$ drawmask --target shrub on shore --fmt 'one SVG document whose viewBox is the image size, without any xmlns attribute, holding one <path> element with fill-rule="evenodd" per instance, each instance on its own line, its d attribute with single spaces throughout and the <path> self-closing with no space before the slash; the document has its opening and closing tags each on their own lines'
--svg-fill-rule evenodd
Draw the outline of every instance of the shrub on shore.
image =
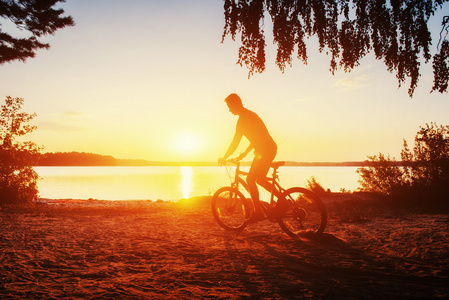
<svg viewBox="0 0 449 300">
<path fill-rule="evenodd" d="M 307 180 L 306 187 L 308 189 L 312 191 L 319 196 L 325 195 L 326 193 L 326 191 L 322 186 L 316 179 L 316 178 L 312 176 L 311 179 Z"/>
<path fill-rule="evenodd" d="M 393 159 L 380 153 L 378 156 L 369 156 L 369 166 L 360 168 L 356 171 L 360 177 L 361 191 L 373 192 L 384 196 L 388 204 L 397 208 L 407 208 L 413 210 L 436 212 L 449 212 L 449 126 L 438 125 L 432 123 L 421 127 L 415 137 L 415 144 L 412 152 L 404 139 L 404 148 L 401 153 L 402 167 Z"/>
</svg>

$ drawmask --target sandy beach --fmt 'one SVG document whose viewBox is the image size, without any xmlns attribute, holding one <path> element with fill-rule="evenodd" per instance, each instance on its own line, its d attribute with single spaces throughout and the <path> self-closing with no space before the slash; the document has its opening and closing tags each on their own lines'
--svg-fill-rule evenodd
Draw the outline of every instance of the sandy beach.
<svg viewBox="0 0 449 300">
<path fill-rule="evenodd" d="M 265 221 L 248 226 L 242 233 L 228 233 L 215 223 L 209 207 L 210 197 L 199 197 L 180 201 L 176 203 L 145 201 L 57 200 L 42 199 L 37 208 L 16 210 L 0 209 L 0 275 L 0 298 L 5 299 L 255 299 L 301 299 L 305 298 L 330 299 L 428 298 L 449 297 L 449 216 L 392 212 L 378 205 L 373 205 L 374 200 L 360 195 L 335 194 L 323 198 L 329 213 L 328 225 L 324 235 L 313 239 L 293 239 L 283 233 L 278 224 Z"/>
</svg>

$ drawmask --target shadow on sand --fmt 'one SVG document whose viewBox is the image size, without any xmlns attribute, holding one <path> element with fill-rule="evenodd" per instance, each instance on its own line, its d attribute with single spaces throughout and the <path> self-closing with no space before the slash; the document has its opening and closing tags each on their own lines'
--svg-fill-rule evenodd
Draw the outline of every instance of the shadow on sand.
<svg viewBox="0 0 449 300">
<path fill-rule="evenodd" d="M 246 235 L 226 234 L 223 239 L 237 281 L 241 282 L 246 292 L 250 297 L 273 296 L 292 299 L 309 297 L 338 299 L 357 298 L 372 299 L 382 297 L 400 296 L 407 297 L 435 297 L 433 286 L 444 286 L 444 280 L 440 278 L 425 278 L 411 274 L 402 274 L 395 266 L 354 248 L 341 239 L 331 234 L 325 233 L 317 236 L 310 236 L 293 239 L 284 235 L 261 234 L 257 235 Z"/>
</svg>

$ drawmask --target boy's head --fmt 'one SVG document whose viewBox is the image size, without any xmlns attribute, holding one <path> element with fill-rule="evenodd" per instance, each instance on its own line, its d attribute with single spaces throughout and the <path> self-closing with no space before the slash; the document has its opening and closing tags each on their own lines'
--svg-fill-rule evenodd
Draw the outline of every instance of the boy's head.
<svg viewBox="0 0 449 300">
<path fill-rule="evenodd" d="M 226 102 L 229 108 L 229 111 L 234 114 L 238 114 L 238 113 L 242 108 L 243 110 L 243 106 L 241 98 L 237 95 L 237 94 L 233 93 L 231 94 L 225 98 L 225 102 Z"/>
</svg>

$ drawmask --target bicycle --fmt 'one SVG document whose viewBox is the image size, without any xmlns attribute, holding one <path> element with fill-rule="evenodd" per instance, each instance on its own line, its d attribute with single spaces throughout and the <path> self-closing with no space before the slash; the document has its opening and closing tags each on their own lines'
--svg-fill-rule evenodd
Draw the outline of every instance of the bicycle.
<svg viewBox="0 0 449 300">
<path fill-rule="evenodd" d="M 321 234 L 325 229 L 327 222 L 327 214 L 324 205 L 316 194 L 309 190 L 301 187 L 294 187 L 287 189 L 282 188 L 279 182 L 278 168 L 286 163 L 281 161 L 272 163 L 271 168 L 273 169 L 271 177 L 267 175 L 266 179 L 271 183 L 270 202 L 261 201 L 263 210 L 266 218 L 272 222 L 277 222 L 285 233 L 292 237 L 303 236 L 309 234 Z M 253 222 L 249 219 L 254 211 L 254 205 L 250 198 L 246 198 L 240 190 L 241 187 L 249 193 L 246 181 L 242 177 L 248 175 L 248 172 L 240 170 L 240 160 L 233 159 L 225 162 L 236 164 L 234 179 L 231 174 L 227 174 L 231 180 L 231 185 L 223 187 L 217 190 L 212 197 L 211 206 L 212 212 L 215 219 L 220 226 L 226 230 L 235 231 L 240 231 Z"/>
</svg>

